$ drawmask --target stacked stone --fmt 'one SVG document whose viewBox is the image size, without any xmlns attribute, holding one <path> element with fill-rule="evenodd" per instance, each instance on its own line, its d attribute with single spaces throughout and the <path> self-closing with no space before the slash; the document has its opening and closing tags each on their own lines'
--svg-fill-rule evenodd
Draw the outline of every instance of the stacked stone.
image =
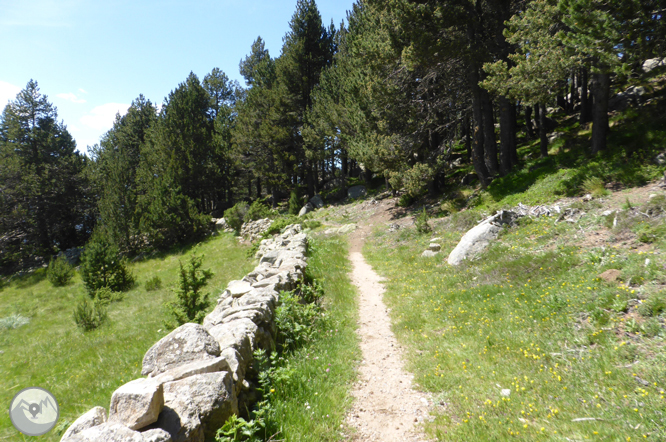
<svg viewBox="0 0 666 442">
<path fill-rule="evenodd" d="M 272 220 L 268 218 L 258 220 L 244 223 L 241 228 L 241 232 L 240 233 L 242 237 L 247 239 L 252 242 L 262 237 L 263 233 L 268 230 L 272 223 Z"/>
<path fill-rule="evenodd" d="M 291 225 L 286 228 L 283 234 L 262 242 L 258 253 L 259 265 L 240 281 L 231 281 L 221 295 L 214 310 L 205 317 L 203 324 L 184 324 L 163 338 L 147 351 L 143 359 L 142 374 L 148 377 L 134 380 L 120 387 L 113 393 L 108 415 L 102 407 L 96 407 L 77 419 L 63 435 L 61 442 L 115 441 L 150 442 L 201 442 L 212 437 L 231 415 L 238 413 L 239 405 L 249 387 L 245 374 L 251 363 L 254 349 L 273 350 L 275 334 L 274 313 L 282 290 L 291 290 L 302 280 L 306 264 L 307 238 L 298 225 Z"/>
</svg>

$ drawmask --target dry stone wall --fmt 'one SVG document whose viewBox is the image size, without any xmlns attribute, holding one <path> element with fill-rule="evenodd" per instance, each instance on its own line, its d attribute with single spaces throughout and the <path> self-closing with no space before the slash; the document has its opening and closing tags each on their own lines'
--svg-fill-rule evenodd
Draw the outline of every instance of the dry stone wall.
<svg viewBox="0 0 666 442">
<path fill-rule="evenodd" d="M 261 348 L 268 350 L 273 349 L 276 330 L 274 320 L 274 312 L 279 300 L 280 290 L 292 290 L 303 278 L 306 265 L 307 238 L 298 224 L 287 227 L 281 235 L 262 241 L 256 256 L 259 260 L 258 266 L 240 281 L 231 281 L 219 297 L 215 309 L 205 317 L 203 324 L 183 324 L 149 348 L 143 359 L 142 374 L 147 377 L 134 380 L 120 387 L 113 393 L 108 414 L 104 408 L 97 406 L 77 419 L 63 435 L 61 442 L 123 441 L 150 442 L 202 442 L 213 437 L 216 431 L 232 414 L 236 414 L 249 388 L 245 375 L 251 363 L 254 350 Z"/>
</svg>

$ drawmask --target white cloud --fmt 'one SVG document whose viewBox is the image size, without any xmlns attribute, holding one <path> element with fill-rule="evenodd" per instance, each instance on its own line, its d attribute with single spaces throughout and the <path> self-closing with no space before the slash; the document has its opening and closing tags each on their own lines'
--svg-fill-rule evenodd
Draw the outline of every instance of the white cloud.
<svg viewBox="0 0 666 442">
<path fill-rule="evenodd" d="M 74 103 L 86 103 L 86 100 L 84 99 L 77 98 L 75 94 L 71 93 L 61 93 L 56 95 L 56 97 L 70 101 Z"/>
<path fill-rule="evenodd" d="M 16 86 L 14 85 L 0 80 L 0 113 L 11 99 L 11 101 L 16 100 L 16 95 L 21 91 L 21 87 Z"/>
<path fill-rule="evenodd" d="M 85 94 L 88 94 L 88 92 L 81 88 L 79 88 L 78 91 Z"/>
<path fill-rule="evenodd" d="M 80 122 L 87 127 L 104 132 L 111 128 L 115 119 L 116 114 L 124 115 L 130 106 L 129 104 L 113 103 L 106 103 L 106 104 L 93 108 L 89 113 L 80 118 Z"/>
</svg>

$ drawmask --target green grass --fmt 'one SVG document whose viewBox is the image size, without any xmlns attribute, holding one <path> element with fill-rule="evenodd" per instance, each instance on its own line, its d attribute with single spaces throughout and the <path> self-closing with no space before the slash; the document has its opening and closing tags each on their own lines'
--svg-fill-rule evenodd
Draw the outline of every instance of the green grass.
<svg viewBox="0 0 666 442">
<path fill-rule="evenodd" d="M 0 330 L 0 382 L 0 403 L 7 405 L 18 391 L 29 386 L 40 386 L 52 392 L 60 403 L 60 428 L 64 428 L 82 414 L 95 406 L 102 406 L 108 409 L 112 392 L 121 385 L 140 376 L 142 359 L 146 351 L 158 340 L 168 333 L 163 321 L 169 319 L 163 304 L 174 296 L 171 290 L 177 281 L 179 260 L 185 261 L 193 249 L 186 248 L 129 265 L 138 282 L 133 289 L 125 293 L 122 301 L 109 304 L 109 320 L 97 330 L 84 333 L 77 328 L 72 318 L 75 301 L 86 293 L 78 273 L 69 285 L 55 288 L 48 282 L 44 269 L 14 280 L 0 291 L 0 319 L 18 314 L 30 319 L 29 323 L 15 329 Z M 246 247 L 239 245 L 231 233 L 209 238 L 198 246 L 198 253 L 205 255 L 204 267 L 213 269 L 214 275 L 207 287 L 214 300 L 229 280 L 240 278 L 254 267 L 246 257 Z M 11 424 L 8 413 L 0 413 L 0 440 L 32 440 L 17 433 Z M 145 283 L 157 276 L 162 280 L 162 288 L 146 292 Z M 46 441 L 57 441 L 60 437 L 55 430 L 42 437 Z"/>
<path fill-rule="evenodd" d="M 397 337 L 407 348 L 408 367 L 420 388 L 432 392 L 440 406 L 434 413 L 437 419 L 426 426 L 427 433 L 441 441 L 471 441 L 666 440 L 666 358 L 664 314 L 657 321 L 639 316 L 635 304 L 647 298 L 663 303 L 663 288 L 666 283 L 665 240 L 655 242 L 652 254 L 607 246 L 606 250 L 580 248 L 579 227 L 566 223 L 554 224 L 554 218 L 526 220 L 505 232 L 479 259 L 453 268 L 444 261 L 462 235 L 466 221 L 481 216 L 475 209 L 439 221 L 433 234 L 418 235 L 413 228 L 393 233 L 377 232 L 365 246 L 364 253 L 377 272 L 388 279 L 386 297 Z M 432 236 L 442 237 L 442 254 L 436 259 L 419 258 Z M 620 280 L 609 284 L 597 276 L 611 267 L 622 272 Z M 597 221 L 587 218 L 585 228 L 594 228 Z M 511 389 L 510 397 L 501 396 L 501 389 Z"/>
<path fill-rule="evenodd" d="M 281 377 L 272 387 L 276 390 L 271 393 L 271 404 L 280 432 L 274 439 L 297 442 L 304 441 L 338 441 L 343 439 L 341 426 L 351 403 L 350 388 L 356 377 L 356 363 L 361 357 L 356 331 L 357 325 L 357 303 L 355 290 L 348 277 L 350 266 L 347 257 L 347 243 L 340 237 L 311 239 L 308 263 L 308 273 L 323 285 L 324 293 L 323 301 L 325 317 L 321 321 L 312 342 L 289 354 L 283 356 Z"/>
</svg>

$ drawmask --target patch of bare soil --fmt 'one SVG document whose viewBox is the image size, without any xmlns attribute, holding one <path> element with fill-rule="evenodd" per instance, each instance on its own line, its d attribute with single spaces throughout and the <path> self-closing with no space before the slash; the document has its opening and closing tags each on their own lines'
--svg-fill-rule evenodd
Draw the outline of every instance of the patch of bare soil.
<svg viewBox="0 0 666 442">
<path fill-rule="evenodd" d="M 375 441 L 400 442 L 425 440 L 420 427 L 416 425 L 427 417 L 429 401 L 425 394 L 415 391 L 412 387 L 413 376 L 404 370 L 401 349 L 391 330 L 391 324 L 388 311 L 382 299 L 384 290 L 379 276 L 365 261 L 361 252 L 365 238 L 372 230 L 373 225 L 382 224 L 390 224 L 395 215 L 394 200 L 384 200 L 375 204 L 375 209 L 368 219 L 360 222 L 359 227 L 351 236 L 350 257 L 353 267 L 351 278 L 359 290 L 359 330 L 363 359 L 359 368 L 359 380 L 353 389 L 354 403 L 347 417 L 348 424 L 357 431 L 351 439 L 358 442 Z"/>
</svg>

